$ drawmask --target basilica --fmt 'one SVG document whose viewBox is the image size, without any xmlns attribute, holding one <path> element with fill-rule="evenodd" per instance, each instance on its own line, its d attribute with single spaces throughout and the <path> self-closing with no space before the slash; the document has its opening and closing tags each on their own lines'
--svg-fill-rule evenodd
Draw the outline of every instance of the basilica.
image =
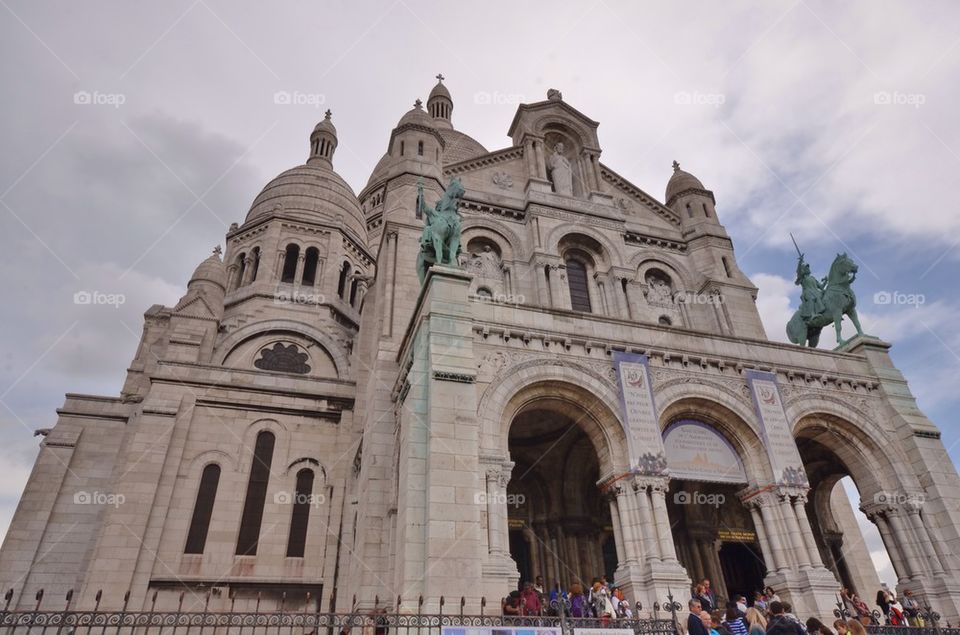
<svg viewBox="0 0 960 635">
<path fill-rule="evenodd" d="M 923 415 L 889 354 L 890 344 L 862 334 L 830 351 L 769 340 L 756 308 L 757 289 L 738 266 L 733 242 L 721 222 L 722 199 L 683 166 L 664 164 L 665 190 L 651 194 L 603 162 L 599 124 L 551 89 L 543 101 L 518 105 L 503 147 L 489 150 L 454 125 L 455 99 L 441 80 L 398 119 L 366 184 L 357 194 L 335 170 L 338 134 L 329 111 L 304 140 L 305 161 L 273 178 L 226 233 L 224 246 L 199 263 L 177 304 L 146 309 L 140 342 L 118 396 L 67 394 L 55 426 L 42 432 L 41 450 L 0 552 L 0 590 L 12 589 L 11 607 L 30 607 L 39 589 L 86 606 L 145 608 L 188 607 L 202 588 L 211 612 L 254 605 L 343 612 L 387 605 L 429 613 L 462 597 L 466 613 L 498 612 L 502 596 L 541 575 L 550 587 L 605 576 L 646 609 L 671 595 L 685 601 L 693 583 L 708 577 L 722 599 L 771 587 L 802 616 L 830 617 L 842 586 L 871 599 L 881 585 L 841 480 L 850 476 L 895 568 L 897 591 L 910 590 L 955 624 L 960 613 L 960 480 L 934 424 Z M 459 210 L 460 246 L 452 262 L 423 262 L 426 218 L 440 199 Z"/>
</svg>

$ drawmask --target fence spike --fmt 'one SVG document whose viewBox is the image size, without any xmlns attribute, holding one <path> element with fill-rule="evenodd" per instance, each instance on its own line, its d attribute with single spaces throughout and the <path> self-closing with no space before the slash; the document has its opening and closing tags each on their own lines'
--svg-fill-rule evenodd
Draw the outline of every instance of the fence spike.
<svg viewBox="0 0 960 635">
<path fill-rule="evenodd" d="M 396 608 L 398 614 L 400 611 L 401 605 L 402 603 L 401 599 L 401 595 L 398 594 L 397 597 Z"/>
<path fill-rule="evenodd" d="M 445 604 L 445 597 L 442 595 L 441 594 L 439 601 L 440 608 L 441 606 L 442 608 Z"/>
<path fill-rule="evenodd" d="M 42 588 L 37 591 L 37 592 L 35 596 L 36 602 L 36 610 L 39 610 L 44 594 L 44 589 Z"/>
<path fill-rule="evenodd" d="M 376 595 L 375 598 L 375 602 L 374 606 L 375 610 L 378 606 L 379 604 L 379 595 Z"/>
</svg>

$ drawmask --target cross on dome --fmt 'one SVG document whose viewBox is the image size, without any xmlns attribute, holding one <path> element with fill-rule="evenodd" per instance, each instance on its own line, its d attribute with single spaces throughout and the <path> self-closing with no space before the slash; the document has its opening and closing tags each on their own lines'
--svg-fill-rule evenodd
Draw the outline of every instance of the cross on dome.
<svg viewBox="0 0 960 635">
<path fill-rule="evenodd" d="M 435 76 L 437 80 L 441 82 L 446 78 L 441 74 L 443 73 L 439 73 Z"/>
</svg>

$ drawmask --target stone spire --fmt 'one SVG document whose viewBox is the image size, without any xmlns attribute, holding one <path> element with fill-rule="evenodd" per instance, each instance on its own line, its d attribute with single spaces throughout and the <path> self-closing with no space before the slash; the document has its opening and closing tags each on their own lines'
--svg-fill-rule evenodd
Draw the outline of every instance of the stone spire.
<svg viewBox="0 0 960 635">
<path fill-rule="evenodd" d="M 332 169 L 332 158 L 338 143 L 337 132 L 331 120 L 332 112 L 328 109 L 325 113 L 325 119 L 316 125 L 310 136 L 310 154 L 307 161 L 307 165 L 320 165 Z"/>
</svg>

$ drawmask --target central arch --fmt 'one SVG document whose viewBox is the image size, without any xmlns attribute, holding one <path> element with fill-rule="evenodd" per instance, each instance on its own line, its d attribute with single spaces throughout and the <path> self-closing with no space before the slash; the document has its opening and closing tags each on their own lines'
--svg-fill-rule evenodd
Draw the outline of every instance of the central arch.
<svg viewBox="0 0 960 635">
<path fill-rule="evenodd" d="M 567 588 L 574 582 L 588 583 L 592 578 L 606 575 L 611 581 L 618 562 L 609 504 L 599 485 L 612 474 L 623 473 L 627 464 L 626 439 L 622 425 L 610 406 L 609 387 L 583 370 L 569 367 L 549 368 L 542 364 L 536 372 L 504 374 L 512 379 L 495 388 L 492 397 L 481 402 L 481 413 L 500 412 L 495 434 L 497 449 L 514 464 L 507 487 L 507 508 L 510 554 L 519 569 L 522 581 L 534 582 L 541 575 L 547 587 L 558 583 Z"/>
</svg>

